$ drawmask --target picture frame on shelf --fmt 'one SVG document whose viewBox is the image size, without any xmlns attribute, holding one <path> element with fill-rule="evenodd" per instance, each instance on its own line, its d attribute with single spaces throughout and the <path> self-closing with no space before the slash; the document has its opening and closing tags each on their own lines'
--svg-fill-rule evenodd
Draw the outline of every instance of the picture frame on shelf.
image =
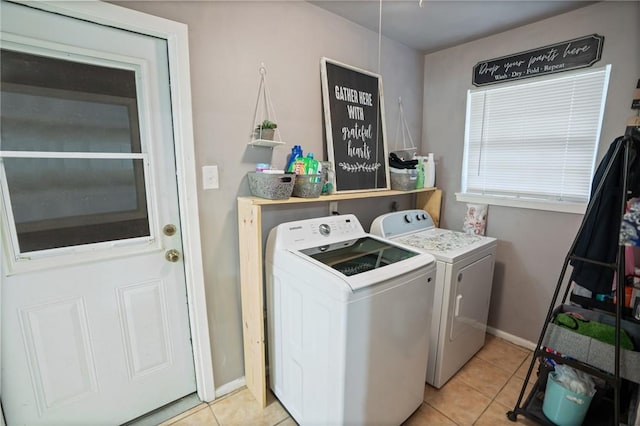
<svg viewBox="0 0 640 426">
<path fill-rule="evenodd" d="M 334 166 L 336 193 L 361 191 L 390 190 L 390 182 L 383 93 L 381 75 L 348 65 L 323 57 L 321 61 L 321 81 L 327 156 Z"/>
</svg>

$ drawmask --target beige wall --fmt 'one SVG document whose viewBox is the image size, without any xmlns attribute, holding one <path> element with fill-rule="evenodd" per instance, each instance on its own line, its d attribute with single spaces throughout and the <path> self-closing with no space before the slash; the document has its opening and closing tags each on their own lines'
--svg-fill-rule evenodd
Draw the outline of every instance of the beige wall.
<svg viewBox="0 0 640 426">
<path fill-rule="evenodd" d="M 460 190 L 460 177 L 464 140 L 466 93 L 471 88 L 472 68 L 478 62 L 519 52 L 594 33 L 605 36 L 602 60 L 594 66 L 612 64 L 612 68 L 600 145 L 598 162 L 614 138 L 624 133 L 626 119 L 632 115 L 630 108 L 633 90 L 640 75 L 640 3 L 607 1 L 500 34 L 441 51 L 425 56 L 425 76 L 422 142 L 427 149 L 436 153 L 437 165 L 436 185 L 444 190 L 443 227 L 460 228 L 466 205 L 456 201 L 454 193 Z M 496 268 L 489 320 L 490 326 L 529 341 L 536 342 L 566 255 L 582 219 L 582 215 L 493 206 L 489 207 L 487 234 L 499 239 Z"/>
<path fill-rule="evenodd" d="M 189 29 L 190 56 L 196 154 L 199 179 L 201 165 L 219 165 L 220 190 L 198 191 L 203 247 L 204 269 L 216 388 L 244 376 L 239 281 L 236 196 L 249 195 L 245 175 L 259 162 L 267 162 L 282 168 L 293 144 L 301 144 L 305 152 L 314 152 L 317 158 L 325 158 L 323 141 L 319 62 L 322 56 L 377 72 L 378 56 L 378 35 L 305 2 L 239 1 L 155 1 L 117 2 L 122 6 L 187 24 Z M 390 138 L 395 132 L 398 97 L 402 97 L 406 116 L 414 139 L 419 144 L 422 121 L 423 56 L 405 46 L 383 39 L 381 65 Z M 258 68 L 262 61 L 266 67 L 268 84 L 285 146 L 272 149 L 248 147 L 259 82 Z M 356 213 L 367 228 L 374 217 L 388 211 L 390 203 L 397 201 L 406 208 L 409 204 L 408 195 L 397 200 L 345 202 L 339 205 L 341 213 Z M 278 222 L 328 214 L 328 205 L 319 203 L 319 207 L 300 207 L 272 208 L 264 213 L 263 227 L 267 230 Z"/>
</svg>

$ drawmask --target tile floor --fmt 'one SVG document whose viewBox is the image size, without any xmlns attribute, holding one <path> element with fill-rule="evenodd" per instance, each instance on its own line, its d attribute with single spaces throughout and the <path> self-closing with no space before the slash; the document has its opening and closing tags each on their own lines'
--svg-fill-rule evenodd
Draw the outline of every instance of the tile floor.
<svg viewBox="0 0 640 426">
<path fill-rule="evenodd" d="M 506 418 L 505 413 L 513 408 L 522 386 L 530 361 L 531 351 L 488 334 L 485 346 L 448 382 L 439 390 L 428 385 L 425 386 L 424 401 L 417 411 L 405 422 L 404 426 L 441 425 L 445 426 L 488 425 L 515 425 Z M 267 406 L 263 411 L 247 389 L 243 388 L 210 404 L 201 404 L 186 412 L 163 423 L 163 426 L 235 425 L 268 426 L 295 426 L 296 422 L 292 419 L 276 398 L 270 395 Z M 519 415 L 517 424 L 531 425 L 535 424 Z M 529 381 L 535 380 L 535 373 Z"/>
</svg>

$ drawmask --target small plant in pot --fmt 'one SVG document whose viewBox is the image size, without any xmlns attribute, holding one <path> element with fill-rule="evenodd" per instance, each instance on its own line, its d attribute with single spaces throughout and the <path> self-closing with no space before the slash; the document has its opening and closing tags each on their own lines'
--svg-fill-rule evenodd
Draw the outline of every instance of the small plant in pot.
<svg viewBox="0 0 640 426">
<path fill-rule="evenodd" d="M 256 139 L 273 140 L 274 136 L 275 129 L 277 128 L 277 124 L 269 120 L 265 119 L 263 122 L 257 125 L 254 131 L 254 136 Z"/>
</svg>

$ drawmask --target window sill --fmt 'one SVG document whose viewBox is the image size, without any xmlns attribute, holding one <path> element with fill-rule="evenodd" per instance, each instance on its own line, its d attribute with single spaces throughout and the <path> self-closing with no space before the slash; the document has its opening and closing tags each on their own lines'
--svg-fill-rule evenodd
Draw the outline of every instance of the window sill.
<svg viewBox="0 0 640 426">
<path fill-rule="evenodd" d="M 510 207 L 549 211 L 578 214 L 584 214 L 588 205 L 581 203 L 557 202 L 537 200 L 527 199 L 517 199 L 508 197 L 504 197 L 484 195 L 464 193 L 456 193 L 456 200 L 460 202 L 478 203 Z"/>
</svg>

